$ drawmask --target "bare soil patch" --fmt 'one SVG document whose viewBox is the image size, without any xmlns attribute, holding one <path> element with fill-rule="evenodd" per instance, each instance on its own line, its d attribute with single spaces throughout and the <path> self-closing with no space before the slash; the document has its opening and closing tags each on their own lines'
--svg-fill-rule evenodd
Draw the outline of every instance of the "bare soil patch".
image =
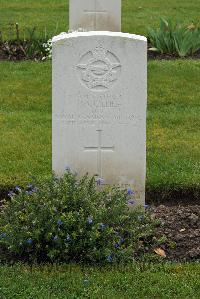
<svg viewBox="0 0 200 299">
<path fill-rule="evenodd" d="M 177 205 L 171 205 L 163 204 L 156 207 L 152 208 L 152 213 L 155 218 L 160 220 L 161 224 L 157 229 L 156 233 L 156 237 L 161 237 L 165 236 L 176 246 L 169 246 L 168 242 L 161 245 L 161 247 L 165 252 L 168 260 L 185 261 L 196 260 L 200 259 L 200 205 L 198 204 L 191 203 L 186 205 L 181 204 Z"/>
</svg>

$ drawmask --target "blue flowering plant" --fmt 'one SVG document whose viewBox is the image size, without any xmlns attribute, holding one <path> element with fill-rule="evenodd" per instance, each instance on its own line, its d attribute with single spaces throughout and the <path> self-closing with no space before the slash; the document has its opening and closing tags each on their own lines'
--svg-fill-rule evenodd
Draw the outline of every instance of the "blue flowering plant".
<svg viewBox="0 0 200 299">
<path fill-rule="evenodd" d="M 133 259 L 134 255 L 141 243 L 141 239 L 147 238 L 153 234 L 154 227 L 149 214 L 142 209 L 138 208 L 129 210 L 128 203 L 132 194 L 132 190 L 121 190 L 120 188 L 111 186 L 109 187 L 99 188 L 100 179 L 97 181 L 95 177 L 86 176 L 79 178 L 69 170 L 61 177 L 57 177 L 53 174 L 49 179 L 30 184 L 25 191 L 19 187 L 9 193 L 10 200 L 4 201 L 1 211 L 0 222 L 0 246 L 9 252 L 9 256 L 12 255 L 21 259 L 25 257 L 28 261 L 45 262 L 78 262 L 113 263 L 121 261 L 128 261 Z"/>
</svg>

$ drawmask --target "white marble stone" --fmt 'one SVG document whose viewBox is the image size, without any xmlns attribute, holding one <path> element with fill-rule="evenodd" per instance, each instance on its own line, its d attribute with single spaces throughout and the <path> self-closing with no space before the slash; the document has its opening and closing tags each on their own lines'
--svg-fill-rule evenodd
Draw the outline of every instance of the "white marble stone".
<svg viewBox="0 0 200 299">
<path fill-rule="evenodd" d="M 147 43 L 145 37 L 122 33 L 106 32 L 77 32 L 58 36 L 53 38 L 53 170 L 59 175 L 63 174 L 65 167 L 68 166 L 82 175 L 87 172 L 91 175 L 95 174 L 104 178 L 106 184 L 119 184 L 133 188 L 135 192 L 135 199 L 144 204 L 145 194 L 146 154 L 146 121 L 147 77 Z"/>
<path fill-rule="evenodd" d="M 69 30 L 78 30 L 80 27 L 86 31 L 117 31 L 115 32 L 121 31 L 121 0 L 70 0 L 69 5 Z"/>
</svg>

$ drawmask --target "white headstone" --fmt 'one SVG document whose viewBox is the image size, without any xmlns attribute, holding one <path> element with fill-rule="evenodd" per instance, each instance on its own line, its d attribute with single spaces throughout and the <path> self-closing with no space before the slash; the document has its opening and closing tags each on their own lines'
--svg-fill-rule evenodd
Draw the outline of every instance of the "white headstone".
<svg viewBox="0 0 200 299">
<path fill-rule="evenodd" d="M 80 27 L 86 31 L 117 31 L 115 32 L 121 31 L 121 0 L 70 0 L 69 5 L 69 30 L 78 30 Z"/>
<path fill-rule="evenodd" d="M 87 172 L 91 175 L 97 175 L 105 180 L 105 184 L 119 184 L 123 186 L 129 186 L 134 189 L 136 198 L 140 203 L 144 203 L 145 195 L 146 153 L 146 109 L 147 87 L 147 43 L 145 37 L 122 33 L 102 32 L 78 32 L 58 36 L 53 38 L 53 169 L 58 175 L 62 175 L 67 165 L 83 176 Z"/>
</svg>

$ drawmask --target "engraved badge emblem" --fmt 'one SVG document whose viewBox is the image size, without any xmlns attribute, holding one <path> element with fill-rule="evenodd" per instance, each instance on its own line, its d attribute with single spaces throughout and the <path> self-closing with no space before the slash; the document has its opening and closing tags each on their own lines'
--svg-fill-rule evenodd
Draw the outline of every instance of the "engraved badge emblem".
<svg viewBox="0 0 200 299">
<path fill-rule="evenodd" d="M 116 55 L 105 49 L 101 45 L 83 55 L 82 56 L 77 67 L 77 72 L 81 82 L 89 89 L 95 91 L 106 91 L 117 81 L 120 76 L 121 70 L 121 65 L 119 60 Z"/>
</svg>

